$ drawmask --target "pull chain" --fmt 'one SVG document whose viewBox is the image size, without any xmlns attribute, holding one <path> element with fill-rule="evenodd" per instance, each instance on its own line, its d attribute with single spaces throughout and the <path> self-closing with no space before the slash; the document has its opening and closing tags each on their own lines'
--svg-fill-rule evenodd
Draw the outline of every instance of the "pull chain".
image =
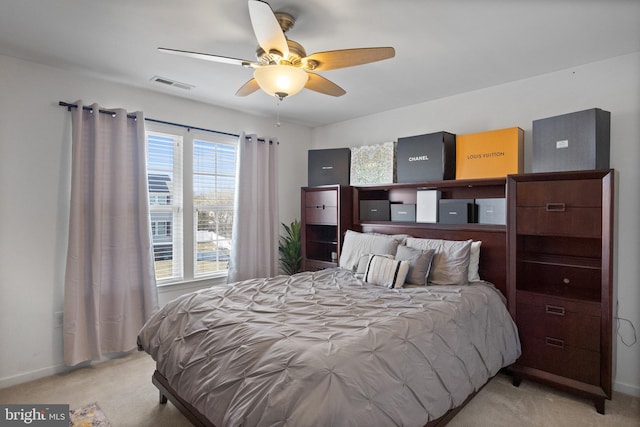
<svg viewBox="0 0 640 427">
<path fill-rule="evenodd" d="M 277 114 L 276 123 L 276 127 L 280 127 L 281 126 L 279 113 L 280 103 L 281 99 L 278 97 L 276 97 L 277 101 L 276 110 Z"/>
</svg>

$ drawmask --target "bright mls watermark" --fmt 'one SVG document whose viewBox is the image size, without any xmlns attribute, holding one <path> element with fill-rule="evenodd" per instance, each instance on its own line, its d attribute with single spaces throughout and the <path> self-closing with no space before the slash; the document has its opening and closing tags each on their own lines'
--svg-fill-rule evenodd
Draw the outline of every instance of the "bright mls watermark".
<svg viewBox="0 0 640 427">
<path fill-rule="evenodd" d="M 0 404 L 0 427 L 21 426 L 54 427 L 69 427 L 69 405 L 65 404 Z"/>
</svg>

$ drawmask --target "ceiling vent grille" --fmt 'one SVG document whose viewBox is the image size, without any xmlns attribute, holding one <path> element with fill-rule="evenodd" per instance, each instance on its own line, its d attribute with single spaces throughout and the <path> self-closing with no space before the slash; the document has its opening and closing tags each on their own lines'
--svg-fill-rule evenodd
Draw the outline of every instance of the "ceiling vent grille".
<svg viewBox="0 0 640 427">
<path fill-rule="evenodd" d="M 151 81 L 165 85 L 170 86 L 171 86 L 185 90 L 190 90 L 196 86 L 188 84 L 187 83 L 183 83 L 163 77 L 157 76 L 152 76 Z"/>
</svg>

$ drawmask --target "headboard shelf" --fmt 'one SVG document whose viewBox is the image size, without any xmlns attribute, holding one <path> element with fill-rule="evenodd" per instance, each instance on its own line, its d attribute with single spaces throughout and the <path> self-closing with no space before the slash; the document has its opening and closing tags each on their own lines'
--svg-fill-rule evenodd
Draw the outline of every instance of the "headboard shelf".
<svg viewBox="0 0 640 427">
<path fill-rule="evenodd" d="M 378 221 L 360 221 L 360 200 L 387 200 L 391 203 L 415 204 L 418 190 L 427 189 L 440 190 L 440 198 L 447 199 L 467 198 L 471 199 L 486 198 L 506 198 L 506 177 L 496 178 L 436 181 L 416 183 L 400 183 L 357 186 L 353 186 L 353 230 L 386 234 L 405 234 L 420 238 L 429 238 L 449 240 L 467 240 L 482 241 L 480 256 L 479 274 L 482 279 L 491 282 L 507 297 L 507 272 L 506 225 L 480 224 L 475 223 L 469 224 L 420 223 L 408 222 Z"/>
</svg>

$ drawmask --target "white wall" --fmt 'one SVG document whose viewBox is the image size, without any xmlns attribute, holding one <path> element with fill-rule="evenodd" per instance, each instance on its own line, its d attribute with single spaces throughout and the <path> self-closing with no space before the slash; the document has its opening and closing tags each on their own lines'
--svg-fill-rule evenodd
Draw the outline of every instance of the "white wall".
<svg viewBox="0 0 640 427">
<path fill-rule="evenodd" d="M 276 129 L 274 118 L 262 118 L 108 82 L 0 55 L 0 353 L 0 387 L 6 386 L 62 370 L 62 330 L 53 328 L 55 313 L 62 311 L 64 275 L 68 232 L 68 210 L 70 187 L 70 114 L 56 103 L 61 100 L 72 102 L 80 98 L 87 103 L 97 102 L 104 107 L 122 107 L 130 111 L 141 110 L 148 117 L 233 133 L 244 131 L 267 136 L 276 136 L 280 139 L 279 162 L 281 169 L 279 184 L 281 222 L 287 223 L 300 216 L 299 188 L 306 183 L 306 156 L 312 134 L 308 128 L 285 123 Z M 186 289 L 161 289 L 160 301 L 165 302 Z"/>
<path fill-rule="evenodd" d="M 59 100 L 97 102 L 105 106 L 141 110 L 149 117 L 235 133 L 244 130 L 264 135 L 277 135 L 281 142 L 280 206 L 281 222 L 299 218 L 299 187 L 306 184 L 306 149 L 312 148 L 348 147 L 394 140 L 398 137 L 444 130 L 459 134 L 516 126 L 525 129 L 525 171 L 531 171 L 531 120 L 599 106 L 612 112 L 611 149 L 611 166 L 618 171 L 617 196 L 616 276 L 620 316 L 640 327 L 640 238 L 637 218 L 640 202 L 638 161 L 640 156 L 640 54 L 634 54 L 404 108 L 311 130 L 286 123 L 276 130 L 272 118 L 262 118 L 136 89 L 18 60 L 0 55 L 0 241 L 0 388 L 62 369 L 61 329 L 53 329 L 55 313 L 61 311 L 67 234 L 70 160 L 69 115 L 64 108 L 56 106 Z M 627 348 L 618 338 L 615 389 L 640 396 L 640 343 Z M 625 321 L 620 323 L 620 334 L 628 343 L 632 338 L 632 329 Z M 164 297 L 165 301 L 181 291 L 169 290 Z"/>
<path fill-rule="evenodd" d="M 314 129 L 311 148 L 332 148 L 358 146 L 395 140 L 399 137 L 441 131 L 463 134 L 517 126 L 525 130 L 525 172 L 531 172 L 531 136 L 532 120 L 597 107 L 611 111 L 611 167 L 617 170 L 616 253 L 616 277 L 619 306 L 619 317 L 630 320 L 637 330 L 640 326 L 640 229 L 637 216 L 640 209 L 639 173 L 640 149 L 640 52 L 603 61 L 463 94 Z M 616 358 L 617 366 L 614 389 L 640 397 L 640 342 L 628 347 L 621 342 L 620 335 L 629 344 L 633 339 L 633 329 L 627 322 L 621 321 Z"/>
</svg>

